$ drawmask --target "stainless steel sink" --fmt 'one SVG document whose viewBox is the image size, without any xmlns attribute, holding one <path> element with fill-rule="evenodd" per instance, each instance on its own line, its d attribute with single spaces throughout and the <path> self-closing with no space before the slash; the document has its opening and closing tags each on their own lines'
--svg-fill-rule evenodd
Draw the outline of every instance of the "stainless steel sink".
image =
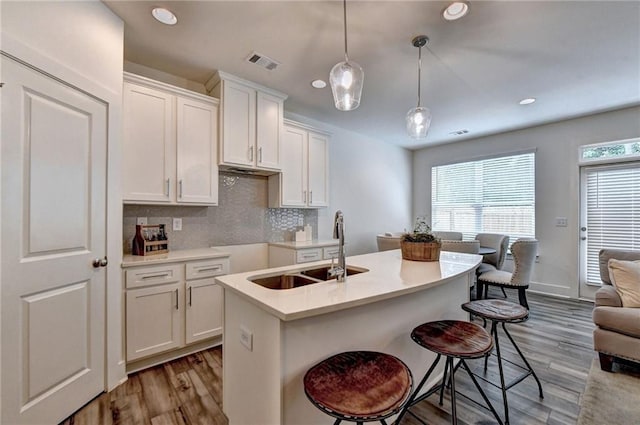
<svg viewBox="0 0 640 425">
<path fill-rule="evenodd" d="M 319 267 L 315 268 L 306 270 L 299 271 L 302 275 L 325 281 L 336 279 L 329 276 L 330 265 L 326 266 Z M 368 271 L 367 269 L 359 268 L 351 266 L 346 266 L 347 276 L 353 275 L 361 273 Z"/>
<path fill-rule="evenodd" d="M 293 271 L 284 274 L 250 277 L 250 281 L 266 288 L 278 290 L 290 289 L 336 279 L 329 277 L 328 272 L 331 268 L 330 264 L 325 266 L 317 266 L 312 268 Z M 369 271 L 367 269 L 350 266 L 347 266 L 347 276 L 349 276 Z"/>
</svg>

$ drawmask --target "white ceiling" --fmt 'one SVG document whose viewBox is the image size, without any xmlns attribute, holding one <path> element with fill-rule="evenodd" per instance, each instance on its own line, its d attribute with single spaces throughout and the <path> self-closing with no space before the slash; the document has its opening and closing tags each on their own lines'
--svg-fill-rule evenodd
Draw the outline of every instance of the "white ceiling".
<svg viewBox="0 0 640 425">
<path fill-rule="evenodd" d="M 106 5 L 125 21 L 125 59 L 204 84 L 217 68 L 287 93 L 286 110 L 411 149 L 485 135 L 588 114 L 640 104 L 640 1 L 470 1 L 470 13 L 459 21 L 445 22 L 440 13 L 449 2 L 435 1 L 347 1 L 349 57 L 364 67 L 365 79 L 361 105 L 356 111 L 340 112 L 334 109 L 330 86 L 320 90 L 310 87 L 311 80 L 319 78 L 326 80 L 333 65 L 343 59 L 342 1 L 137 1 L 103 0 Z M 431 40 L 423 54 L 422 104 L 432 110 L 433 122 L 427 138 L 417 141 L 405 135 L 404 114 L 417 103 L 417 49 L 411 45 L 412 37 L 426 34 Z M 269 71 L 244 61 L 253 50 L 283 63 L 277 70 Z M 176 26 L 165 26 L 155 21 L 149 12 L 156 6 L 168 7 L 178 16 Z M 517 102 L 526 97 L 536 97 L 537 103 L 521 107 Z M 470 132 L 464 136 L 453 136 L 448 133 L 464 129 Z"/>
</svg>

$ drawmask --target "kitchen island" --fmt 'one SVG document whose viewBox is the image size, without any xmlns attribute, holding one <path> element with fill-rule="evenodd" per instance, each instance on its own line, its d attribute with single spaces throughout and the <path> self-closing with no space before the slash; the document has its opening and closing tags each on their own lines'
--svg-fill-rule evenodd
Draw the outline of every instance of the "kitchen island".
<svg viewBox="0 0 640 425">
<path fill-rule="evenodd" d="M 276 290 L 263 287 L 252 282 L 256 277 L 274 276 L 325 265 L 326 261 L 223 276 L 215 279 L 224 288 L 223 391 L 223 409 L 231 425 L 266 424 L 330 424 L 331 419 L 312 406 L 304 394 L 302 378 L 311 366 L 335 353 L 353 350 L 374 350 L 393 354 L 408 364 L 416 380 L 422 376 L 436 355 L 412 342 L 409 335 L 415 326 L 428 321 L 443 319 L 469 319 L 460 305 L 468 300 L 475 269 L 481 261 L 481 255 L 442 252 L 438 262 L 418 262 L 402 260 L 400 250 L 347 257 L 347 265 L 367 271 L 348 277 L 346 282 L 327 281 L 290 289 Z M 440 377 L 435 373 L 432 383 Z"/>
</svg>

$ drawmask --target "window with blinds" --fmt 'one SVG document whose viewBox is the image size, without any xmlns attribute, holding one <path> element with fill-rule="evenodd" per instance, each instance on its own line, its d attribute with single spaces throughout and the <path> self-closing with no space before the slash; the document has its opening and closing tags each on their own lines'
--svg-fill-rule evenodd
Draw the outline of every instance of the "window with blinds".
<svg viewBox="0 0 640 425">
<path fill-rule="evenodd" d="M 535 237 L 535 152 L 527 153 L 432 167 L 432 226 L 434 230 L 462 231 L 466 239 L 473 239 L 477 233 L 501 233 L 509 235 L 511 243 L 520 237 Z"/>
<path fill-rule="evenodd" d="M 599 167 L 590 167 L 584 170 L 585 174 L 584 201 L 586 232 L 586 284 L 600 285 L 602 283 L 600 278 L 598 256 L 600 249 L 605 248 L 632 250 L 640 250 L 640 163 L 635 162 L 617 166 Z"/>
</svg>

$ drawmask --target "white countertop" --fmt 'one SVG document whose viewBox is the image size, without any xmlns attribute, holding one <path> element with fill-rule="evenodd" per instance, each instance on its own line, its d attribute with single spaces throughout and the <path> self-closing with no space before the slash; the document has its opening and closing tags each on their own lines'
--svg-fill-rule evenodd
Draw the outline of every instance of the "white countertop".
<svg viewBox="0 0 640 425">
<path fill-rule="evenodd" d="M 331 246 L 337 246 L 339 242 L 337 239 L 331 239 L 327 240 L 319 240 L 303 241 L 295 242 L 297 241 L 277 242 L 269 242 L 269 246 L 275 246 L 287 248 L 292 249 L 317 248 Z"/>
<path fill-rule="evenodd" d="M 163 254 L 144 256 L 140 256 L 126 255 L 123 257 L 122 268 L 145 265 L 150 265 L 177 262 L 193 260 L 217 258 L 230 257 L 229 253 L 217 248 L 198 248 L 200 249 L 177 250 Z"/>
<path fill-rule="evenodd" d="M 348 281 L 339 283 L 334 280 L 283 290 L 267 289 L 248 280 L 260 276 L 271 276 L 293 271 L 307 269 L 329 264 L 327 261 L 322 261 L 216 277 L 217 282 L 227 290 L 233 291 L 266 311 L 284 321 L 293 320 L 341 310 L 403 295 L 422 290 L 445 283 L 451 279 L 474 270 L 480 263 L 483 257 L 478 255 L 447 252 L 441 252 L 440 262 L 421 262 L 402 260 L 400 250 L 391 250 L 347 258 L 347 265 L 366 269 L 370 271 L 346 277 Z"/>
</svg>

